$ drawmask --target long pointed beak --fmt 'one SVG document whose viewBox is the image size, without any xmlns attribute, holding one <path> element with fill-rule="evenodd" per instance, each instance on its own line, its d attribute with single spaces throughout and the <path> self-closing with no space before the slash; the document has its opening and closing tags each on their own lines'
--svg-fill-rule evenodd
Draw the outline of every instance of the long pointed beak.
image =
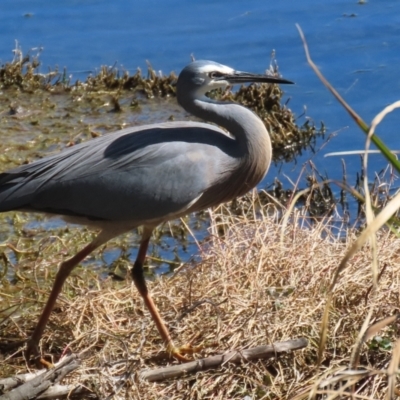
<svg viewBox="0 0 400 400">
<path fill-rule="evenodd" d="M 294 82 L 284 79 L 270 75 L 266 75 L 247 73 L 248 72 L 235 71 L 234 75 L 226 75 L 220 78 L 225 80 L 232 84 L 248 83 L 255 82 L 260 82 L 276 84 L 294 84 Z"/>
</svg>

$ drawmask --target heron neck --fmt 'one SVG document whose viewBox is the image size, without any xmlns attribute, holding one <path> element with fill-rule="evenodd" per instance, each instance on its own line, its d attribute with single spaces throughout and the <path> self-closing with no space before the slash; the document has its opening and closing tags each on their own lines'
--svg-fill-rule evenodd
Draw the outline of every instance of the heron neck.
<svg viewBox="0 0 400 400">
<path fill-rule="evenodd" d="M 236 103 L 216 102 L 204 96 L 201 98 L 197 98 L 184 102 L 184 108 L 189 112 L 197 117 L 216 124 L 224 128 L 236 139 L 238 147 L 241 151 L 243 155 L 262 155 L 269 167 L 270 160 L 271 148 L 270 137 L 264 124 L 258 116 L 250 110 Z"/>
</svg>

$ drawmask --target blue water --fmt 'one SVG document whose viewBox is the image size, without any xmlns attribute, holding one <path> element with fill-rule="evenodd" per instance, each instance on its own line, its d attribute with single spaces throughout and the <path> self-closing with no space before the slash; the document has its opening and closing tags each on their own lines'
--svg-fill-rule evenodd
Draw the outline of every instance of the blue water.
<svg viewBox="0 0 400 400">
<path fill-rule="evenodd" d="M 306 115 L 318 123 L 323 120 L 330 132 L 339 131 L 338 135 L 314 161 L 319 168 L 328 170 L 330 176 L 335 178 L 340 169 L 340 158 L 325 160 L 321 154 L 331 151 L 361 149 L 364 145 L 364 136 L 318 80 L 306 63 L 303 48 L 294 23 L 299 23 L 305 32 L 313 59 L 330 81 L 367 122 L 386 105 L 400 98 L 400 2 L 395 0 L 380 0 L 359 4 L 355 1 L 332 0 L 328 2 L 309 0 L 294 2 L 289 0 L 273 1 L 257 0 L 248 2 L 215 0 L 191 2 L 176 0 L 161 2 L 152 0 L 128 1 L 62 1 L 2 0 L 0 7 L 0 62 L 11 60 L 16 38 L 25 52 L 32 48 L 44 47 L 41 56 L 43 73 L 50 66 L 67 67 L 73 79 L 81 78 L 100 66 L 117 64 L 133 72 L 139 66 L 146 69 L 145 60 L 150 60 L 154 68 L 167 72 L 178 71 L 189 61 L 191 53 L 198 59 L 212 59 L 242 70 L 262 72 L 269 64 L 271 50 L 275 48 L 282 75 L 296 82 L 296 86 L 284 88 L 290 100 L 289 106 L 299 116 L 306 106 Z M 400 112 L 396 112 L 388 118 L 378 131 L 391 148 L 397 148 Z M 350 175 L 353 167 L 359 169 L 359 157 L 346 157 Z M 372 156 L 374 170 L 381 168 L 380 156 Z M 299 164 L 308 157 L 304 155 Z"/>
<path fill-rule="evenodd" d="M 319 170 L 327 173 L 330 178 L 340 179 L 342 174 L 340 157 L 325 159 L 322 154 L 333 151 L 363 149 L 365 136 L 327 91 L 306 63 L 303 47 L 294 23 L 300 23 L 307 38 L 312 57 L 323 73 L 344 97 L 368 123 L 383 107 L 400 98 L 400 0 L 371 0 L 361 5 L 355 0 L 332 0 L 328 1 L 306 0 L 295 2 L 291 0 L 272 1 L 264 0 L 243 1 L 211 0 L 194 1 L 174 0 L 100 1 L 0 0 L 0 62 L 10 61 L 16 39 L 25 53 L 32 48 L 41 47 L 42 72 L 53 66 L 66 67 L 73 80 L 82 79 L 101 65 L 117 65 L 133 72 L 139 67 L 146 69 L 146 60 L 150 60 L 155 69 L 168 73 L 172 70 L 177 72 L 190 61 L 191 53 L 198 59 L 211 59 L 242 70 L 261 73 L 269 66 L 271 50 L 275 49 L 280 71 L 285 78 L 295 81 L 296 85 L 284 87 L 290 108 L 299 116 L 306 107 L 306 116 L 318 123 L 322 120 L 330 133 L 339 132 L 313 160 Z M 378 130 L 384 141 L 393 149 L 399 149 L 400 110 L 389 116 Z M 346 156 L 347 171 L 351 179 L 360 166 L 359 157 Z M 281 166 L 280 178 L 288 185 L 285 174 L 297 176 L 292 164 Z M 380 170 L 385 164 L 380 155 L 371 156 L 371 170 Z M 277 171 L 273 168 L 264 183 L 271 182 Z M 296 162 L 299 167 L 311 154 L 305 154 Z"/>
</svg>

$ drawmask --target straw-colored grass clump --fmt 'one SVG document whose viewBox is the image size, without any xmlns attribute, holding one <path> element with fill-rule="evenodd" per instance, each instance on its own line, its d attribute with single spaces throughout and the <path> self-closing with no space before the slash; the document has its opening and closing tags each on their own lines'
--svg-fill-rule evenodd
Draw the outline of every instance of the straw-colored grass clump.
<svg viewBox="0 0 400 400">
<path fill-rule="evenodd" d="M 373 309 L 373 322 L 391 315 L 399 308 L 400 271 L 399 254 L 400 240 L 388 233 L 380 233 L 378 237 L 380 272 L 378 291 L 371 290 L 370 253 L 367 245 L 352 259 L 335 287 L 330 317 L 328 342 L 321 367 L 317 367 L 318 342 L 327 292 L 334 272 L 355 235 L 351 232 L 335 236 L 333 227 L 326 221 L 306 226 L 298 217 L 285 227 L 278 222 L 277 213 L 267 208 L 256 211 L 252 207 L 245 216 L 235 216 L 223 207 L 211 213 L 211 239 L 201 249 L 202 261 L 197 264 L 184 265 L 171 276 L 160 277 L 148 285 L 177 343 L 182 344 L 194 339 L 194 345 L 202 343 L 206 346 L 200 357 L 301 337 L 309 339 L 309 347 L 268 361 L 248 362 L 236 367 L 228 364 L 219 369 L 156 384 L 140 380 L 140 370 L 158 368 L 173 362 L 161 357 L 162 343 L 151 319 L 132 283 L 98 279 L 95 274 L 78 270 L 68 282 L 42 340 L 43 353 L 60 354 L 67 345 L 69 351 L 80 354 L 83 361 L 81 367 L 68 377 L 68 381 L 84 385 L 93 398 L 106 398 L 114 393 L 114 399 L 242 399 L 248 396 L 252 399 L 352 398 L 357 399 L 384 399 L 387 391 L 387 374 L 396 328 L 389 326 L 361 346 L 359 366 L 369 369 L 369 376 L 364 372 L 356 377 L 344 374 L 338 378 L 338 372 L 347 368 L 360 330 L 369 309 Z M 6 325 L 4 337 L 19 336 L 35 323 L 41 304 L 36 304 L 35 311 Z M 26 369 L 20 352 L 3 359 L 5 377 Z M 62 260 L 63 254 L 59 253 L 50 260 L 38 257 L 34 267 L 39 277 L 50 263 Z M 44 300 L 48 293 L 38 284 L 39 300 Z M 20 303 L 30 300 L 21 296 Z M 349 379 L 354 379 L 355 385 L 349 385 Z"/>
</svg>

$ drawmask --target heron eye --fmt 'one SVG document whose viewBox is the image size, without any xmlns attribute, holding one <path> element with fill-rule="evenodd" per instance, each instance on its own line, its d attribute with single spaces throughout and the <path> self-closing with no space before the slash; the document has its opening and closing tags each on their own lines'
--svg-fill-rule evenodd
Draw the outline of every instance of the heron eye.
<svg viewBox="0 0 400 400">
<path fill-rule="evenodd" d="M 220 78 L 224 75 L 223 74 L 217 71 L 214 71 L 209 73 L 209 77 L 212 79 Z"/>
</svg>

